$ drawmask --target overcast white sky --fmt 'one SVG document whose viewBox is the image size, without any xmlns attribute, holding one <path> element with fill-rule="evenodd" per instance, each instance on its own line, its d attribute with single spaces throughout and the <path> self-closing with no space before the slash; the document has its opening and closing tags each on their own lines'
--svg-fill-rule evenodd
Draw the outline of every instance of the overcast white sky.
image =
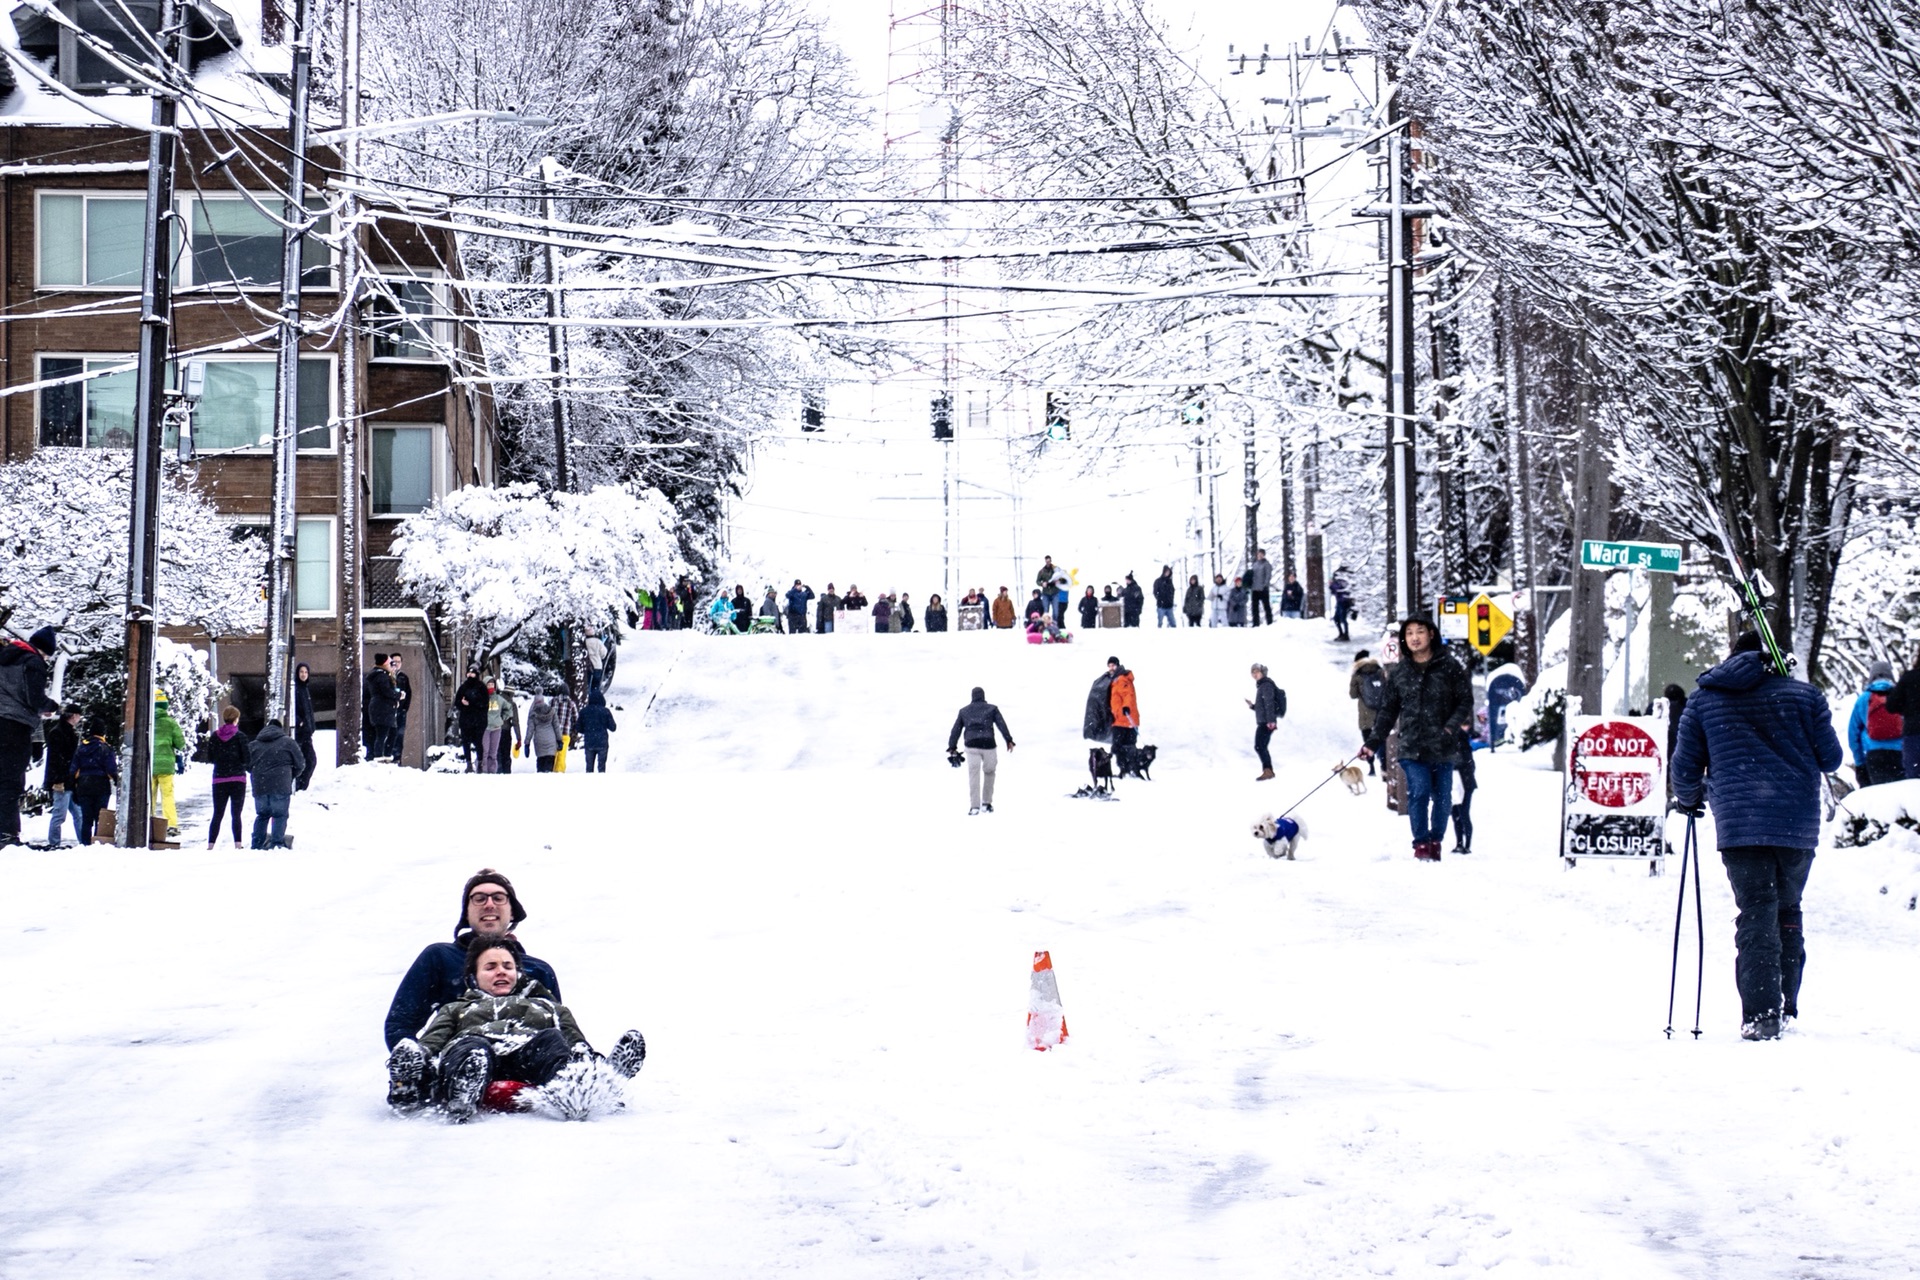
<svg viewBox="0 0 1920 1280">
<path fill-rule="evenodd" d="M 931 440 L 927 416 L 928 385 L 866 387 L 855 384 L 829 388 L 829 431 L 764 449 L 755 462 L 747 498 L 733 506 L 731 525 L 735 562 L 729 579 L 786 585 L 797 575 L 816 588 L 857 582 L 869 596 L 884 590 L 909 592 L 918 606 L 942 586 L 942 447 Z M 1045 553 L 1078 572 L 1079 582 L 1101 585 L 1133 570 L 1146 582 L 1167 562 L 1183 574 L 1195 566 L 1178 557 L 1198 554 L 1190 532 L 1197 504 L 1194 451 L 1182 446 L 1141 447 L 1121 458 L 1090 458 L 1070 443 L 1041 463 L 1008 456 L 1004 416 L 969 422 L 961 405 L 952 460 L 956 477 L 955 576 L 959 585 L 1010 586 L 1022 598 Z M 1164 9 L 1179 23 L 1189 23 L 1202 68 L 1217 73 L 1255 120 L 1259 96 L 1284 92 L 1276 74 L 1224 78 L 1229 43 L 1256 51 L 1264 41 L 1281 51 L 1293 40 L 1323 41 L 1335 9 L 1325 0 L 1288 0 L 1264 4 L 1211 0 L 1191 8 L 1175 5 Z M 832 22 L 878 104 L 886 79 L 891 0 L 831 0 Z M 1230 548 L 1238 541 L 1239 463 L 1237 441 L 1216 460 L 1219 531 Z M 1340 28 L 1350 43 L 1364 35 L 1357 19 L 1343 13 Z M 916 12 L 927 0 L 896 0 L 899 13 Z M 1016 533 L 1011 492 L 1021 493 L 1021 529 Z M 1311 93 L 1341 88 L 1317 83 Z"/>
</svg>

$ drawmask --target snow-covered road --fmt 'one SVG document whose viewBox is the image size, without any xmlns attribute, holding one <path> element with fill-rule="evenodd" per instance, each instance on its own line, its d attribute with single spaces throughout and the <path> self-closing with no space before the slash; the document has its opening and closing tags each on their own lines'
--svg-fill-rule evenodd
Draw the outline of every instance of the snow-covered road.
<svg viewBox="0 0 1920 1280">
<path fill-rule="evenodd" d="M 1555 777 L 1530 759 L 1482 758 L 1476 854 L 1418 865 L 1379 792 L 1316 794 L 1300 861 L 1271 863 L 1247 833 L 1253 820 L 1301 794 L 1354 745 L 1342 650 L 1308 622 L 1269 631 L 1092 634 L 1076 645 L 1035 650 L 1006 635 L 725 639 L 639 634 L 622 650 L 613 774 L 477 778 L 361 768 L 328 775 L 294 807 L 295 853 L 10 853 L 0 943 L 15 1011 L 0 1045 L 0 1277 L 697 1277 L 1538 1275 L 1839 1278 L 1910 1275 L 1920 1238 L 1917 913 L 1905 909 L 1919 842 L 1822 853 L 1809 892 L 1805 1022 L 1779 1044 L 1742 1044 L 1731 976 L 1731 899 L 1710 856 L 1705 1039 L 1662 1039 L 1675 882 L 1632 867 L 1563 867 L 1554 855 Z M 395 980 L 422 944 L 450 935 L 463 877 L 485 864 L 508 872 L 531 913 L 520 936 L 555 967 L 586 1032 L 602 1046 L 637 1024 L 653 1049 L 626 1114 L 583 1126 L 499 1115 L 462 1128 L 387 1114 L 379 1027 Z M 1080 706 L 1109 651 L 1135 668 L 1156 777 L 1106 805 L 1065 798 L 1084 776 Z M 975 682 L 1004 708 L 1020 748 L 1003 756 L 997 814 L 966 818 L 963 776 L 942 760 L 947 725 Z M 1266 660 L 1290 696 L 1278 782 L 1254 784 L 1246 667 Z M 1028 965 L 1051 950 L 1073 1039 L 1055 1054 L 1023 1048 Z"/>
</svg>

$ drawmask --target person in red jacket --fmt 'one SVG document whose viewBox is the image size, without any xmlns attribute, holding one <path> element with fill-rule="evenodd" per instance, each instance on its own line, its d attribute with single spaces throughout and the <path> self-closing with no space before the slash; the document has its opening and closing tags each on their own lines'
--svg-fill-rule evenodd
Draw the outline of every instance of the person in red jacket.
<svg viewBox="0 0 1920 1280">
<path fill-rule="evenodd" d="M 1106 664 L 1111 679 L 1108 692 L 1112 721 L 1112 742 L 1116 756 L 1124 748 L 1131 748 L 1137 743 L 1140 720 L 1133 673 L 1121 664 L 1117 657 L 1110 656 Z"/>
</svg>

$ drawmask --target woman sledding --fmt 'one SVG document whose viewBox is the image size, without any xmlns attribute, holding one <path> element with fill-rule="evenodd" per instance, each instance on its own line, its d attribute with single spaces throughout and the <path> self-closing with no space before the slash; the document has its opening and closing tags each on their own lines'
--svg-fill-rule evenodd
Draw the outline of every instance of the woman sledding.
<svg viewBox="0 0 1920 1280">
<path fill-rule="evenodd" d="M 399 1042 L 389 1059 L 390 1104 L 409 1110 L 427 1101 L 429 1064 L 435 1084 L 432 1091 L 453 1120 L 470 1120 L 484 1099 L 508 1110 L 518 1089 L 488 1090 L 493 1084 L 544 1087 L 575 1063 L 591 1068 L 595 1056 L 572 1014 L 536 977 L 522 971 L 525 949 L 510 935 L 475 934 L 468 942 L 465 972 L 468 988 L 463 996 L 440 1006 L 416 1037 Z M 635 1075 L 645 1054 L 637 1032 L 627 1032 L 616 1045 L 610 1064 L 623 1076 Z"/>
</svg>

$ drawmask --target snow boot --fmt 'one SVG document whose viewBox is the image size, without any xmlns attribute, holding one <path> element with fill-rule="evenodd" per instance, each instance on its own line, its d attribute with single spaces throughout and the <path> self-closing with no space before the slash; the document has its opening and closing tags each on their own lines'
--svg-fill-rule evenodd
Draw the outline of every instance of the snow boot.
<svg viewBox="0 0 1920 1280">
<path fill-rule="evenodd" d="M 625 1107 L 622 1077 L 605 1062 L 590 1055 L 576 1059 L 563 1068 L 544 1086 L 527 1092 L 524 1097 L 534 1112 L 567 1121 L 582 1121 L 621 1110 Z"/>
<path fill-rule="evenodd" d="M 445 1105 L 448 1116 L 456 1123 L 464 1123 L 473 1117 L 485 1093 L 489 1080 L 489 1067 L 487 1055 L 483 1052 L 473 1050 L 445 1068 Z"/>
<path fill-rule="evenodd" d="M 1744 1021 L 1741 1028 L 1741 1036 L 1743 1040 L 1756 1041 L 1777 1039 L 1780 1035 L 1780 1016 L 1778 1012 L 1770 1011 Z"/>
<path fill-rule="evenodd" d="M 396 1045 L 388 1060 L 389 1078 L 388 1106 L 404 1112 L 416 1111 L 426 1100 L 426 1076 L 428 1057 L 424 1049 L 413 1039 L 404 1039 Z"/>
<path fill-rule="evenodd" d="M 640 1031 L 630 1029 L 620 1036 L 608 1056 L 608 1062 L 622 1077 L 630 1078 L 638 1074 L 646 1058 L 646 1043 Z"/>
<path fill-rule="evenodd" d="M 1415 859 L 1425 861 L 1442 861 L 1440 841 L 1430 840 L 1428 841 L 1417 841 L 1413 844 Z"/>
<path fill-rule="evenodd" d="M 986 813 L 990 814 L 994 812 L 994 806 L 990 803 L 983 803 L 982 809 Z"/>
<path fill-rule="evenodd" d="M 1275 771 L 1270 768 L 1264 768 L 1255 780 L 1260 781 L 1273 780 L 1276 776 Z"/>
</svg>

